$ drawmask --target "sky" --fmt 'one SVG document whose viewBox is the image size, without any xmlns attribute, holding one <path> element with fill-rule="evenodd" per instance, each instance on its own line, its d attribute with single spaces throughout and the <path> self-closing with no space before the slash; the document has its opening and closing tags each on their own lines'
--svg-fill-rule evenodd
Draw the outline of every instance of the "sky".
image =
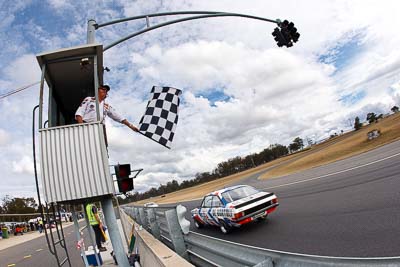
<svg viewBox="0 0 400 267">
<path fill-rule="evenodd" d="M 164 27 L 136 37 L 104 52 L 104 63 L 111 71 L 105 73 L 104 80 L 112 87 L 107 102 L 136 126 L 144 112 L 152 86 L 171 86 L 182 90 L 179 122 L 170 150 L 109 119 L 106 123 L 109 146 L 109 164 L 131 163 L 133 168 L 144 168 L 143 172 L 135 181 L 135 190 L 142 192 L 174 179 L 179 182 L 193 178 L 198 173 L 212 171 L 218 163 L 233 157 L 257 153 L 275 143 L 288 145 L 297 137 L 321 140 L 333 134 L 351 130 L 356 115 L 364 122 L 368 112 L 389 113 L 392 106 L 400 104 L 400 37 L 398 33 L 400 2 L 395 0 L 369 1 L 265 1 L 206 0 L 200 1 L 170 0 L 74 1 L 70 0 L 12 1 L 0 0 L 0 95 L 36 82 L 40 80 L 40 69 L 35 57 L 38 53 L 85 44 L 88 18 L 100 23 L 132 16 L 171 11 L 219 11 L 239 13 L 274 19 L 293 21 L 301 35 L 299 41 L 290 48 L 278 48 L 271 34 L 276 24 L 243 18 L 214 18 L 185 22 Z M 6 195 L 16 197 L 36 197 L 32 150 L 32 110 L 39 100 L 39 85 L 0 100 L 0 200 Z M 106 45 L 147 26 L 145 19 L 105 27 L 96 31 L 96 42 Z M 150 18 L 150 24 L 154 25 L 177 17 Z"/>
</svg>

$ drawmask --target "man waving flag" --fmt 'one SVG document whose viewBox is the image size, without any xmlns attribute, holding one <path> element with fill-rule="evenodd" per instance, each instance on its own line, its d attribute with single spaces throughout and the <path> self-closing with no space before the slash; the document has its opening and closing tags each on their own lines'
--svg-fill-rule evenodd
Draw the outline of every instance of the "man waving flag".
<svg viewBox="0 0 400 267">
<path fill-rule="evenodd" d="M 145 114 L 141 119 L 139 125 L 139 133 L 140 133 L 162 145 L 170 149 L 170 146 L 173 139 L 178 119 L 178 109 L 180 101 L 179 96 L 181 94 L 181 90 L 170 87 L 165 87 L 153 86 L 151 93 L 151 98 L 148 103 Z"/>
</svg>

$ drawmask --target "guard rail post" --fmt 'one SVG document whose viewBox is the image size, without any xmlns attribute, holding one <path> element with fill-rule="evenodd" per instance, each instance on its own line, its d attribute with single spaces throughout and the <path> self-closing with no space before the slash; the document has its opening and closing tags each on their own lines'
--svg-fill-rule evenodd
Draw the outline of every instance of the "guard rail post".
<svg viewBox="0 0 400 267">
<path fill-rule="evenodd" d="M 170 235 L 173 246 L 176 253 L 187 260 L 189 259 L 186 249 L 186 247 L 181 227 L 179 223 L 176 209 L 171 209 L 166 211 L 165 210 L 165 215 L 167 223 L 167 225 Z"/>
<path fill-rule="evenodd" d="M 141 224 L 143 228 L 147 229 L 147 220 L 146 215 L 144 209 L 145 208 L 139 208 L 140 224 Z"/>
<path fill-rule="evenodd" d="M 155 212 L 153 208 L 152 208 L 148 210 L 149 221 L 151 232 L 156 239 L 160 239 L 161 236 L 160 231 L 158 224 L 156 220 L 156 216 Z"/>
<path fill-rule="evenodd" d="M 274 267 L 274 264 L 271 258 L 269 258 L 253 266 L 254 267 Z"/>
<path fill-rule="evenodd" d="M 139 208 L 135 208 L 135 214 L 136 222 L 140 225 L 142 225 L 141 219 L 140 215 Z"/>
<path fill-rule="evenodd" d="M 132 207 L 128 207 L 127 212 L 132 218 L 135 218 L 134 208 Z"/>
<path fill-rule="evenodd" d="M 140 220 L 139 215 L 138 208 L 135 207 L 133 211 L 134 217 L 136 221 L 136 222 L 140 224 Z"/>
</svg>

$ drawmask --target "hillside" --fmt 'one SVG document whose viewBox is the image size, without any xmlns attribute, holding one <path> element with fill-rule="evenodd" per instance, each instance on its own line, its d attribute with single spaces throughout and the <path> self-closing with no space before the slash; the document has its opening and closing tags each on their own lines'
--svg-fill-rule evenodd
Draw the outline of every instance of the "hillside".
<svg viewBox="0 0 400 267">
<path fill-rule="evenodd" d="M 268 179 L 293 173 L 323 165 L 362 153 L 383 145 L 400 139 L 400 113 L 397 113 L 381 120 L 377 123 L 366 126 L 359 130 L 350 132 L 330 139 L 322 143 L 313 146 L 309 149 L 277 159 L 252 169 L 207 183 L 168 194 L 164 197 L 156 197 L 151 199 L 152 202 L 156 202 L 160 204 L 171 203 L 203 197 L 205 194 L 231 184 L 258 172 L 265 170 L 270 167 L 275 166 L 275 167 L 261 176 L 260 179 Z M 368 140 L 367 133 L 373 129 L 377 129 L 381 131 L 381 136 L 372 140 Z M 148 202 L 148 200 L 143 200 L 135 204 L 142 204 Z"/>
<path fill-rule="evenodd" d="M 277 167 L 261 176 L 260 178 L 264 179 L 281 176 L 301 171 L 326 164 L 346 158 L 368 151 L 383 145 L 400 139 L 400 113 L 398 113 L 383 119 L 377 123 L 370 124 L 357 131 L 350 132 L 341 136 L 338 136 L 329 140 L 323 145 L 323 149 L 319 149 L 322 147 L 317 146 L 311 149 L 309 153 L 298 159 L 287 164 Z M 379 130 L 382 134 L 377 138 L 372 140 L 368 140 L 367 133 L 375 129 Z"/>
</svg>

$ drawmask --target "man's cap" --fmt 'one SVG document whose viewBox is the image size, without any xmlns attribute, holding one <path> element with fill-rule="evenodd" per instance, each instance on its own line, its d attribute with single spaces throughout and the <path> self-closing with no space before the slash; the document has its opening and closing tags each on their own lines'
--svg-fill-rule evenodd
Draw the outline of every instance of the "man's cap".
<svg viewBox="0 0 400 267">
<path fill-rule="evenodd" d="M 101 85 L 100 84 L 99 89 L 102 88 L 107 90 L 105 91 L 109 91 L 110 89 L 111 88 L 107 85 Z"/>
</svg>

